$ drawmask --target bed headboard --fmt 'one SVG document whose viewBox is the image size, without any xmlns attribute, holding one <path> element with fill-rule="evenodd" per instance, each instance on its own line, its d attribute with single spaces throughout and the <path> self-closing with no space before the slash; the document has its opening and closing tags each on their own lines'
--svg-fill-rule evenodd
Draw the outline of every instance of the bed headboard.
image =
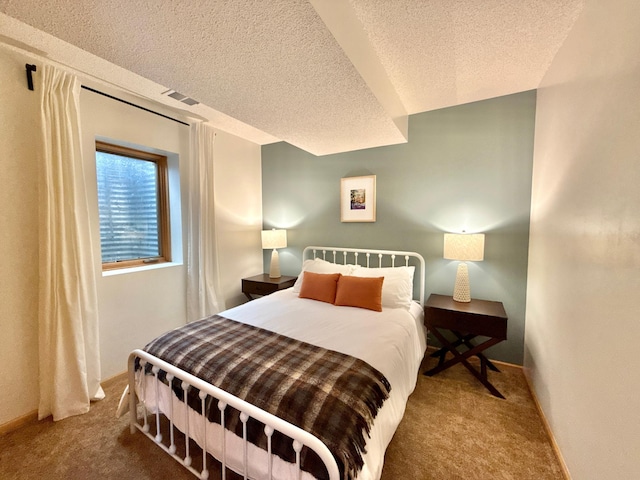
<svg viewBox="0 0 640 480">
<path fill-rule="evenodd" d="M 425 262 L 423 256 L 415 252 L 336 247 L 308 246 L 303 251 L 302 260 L 318 258 L 334 263 L 345 264 L 355 264 L 369 268 L 386 267 L 407 266 L 414 265 L 416 270 L 414 276 L 414 298 L 424 307 L 425 285 Z"/>
</svg>

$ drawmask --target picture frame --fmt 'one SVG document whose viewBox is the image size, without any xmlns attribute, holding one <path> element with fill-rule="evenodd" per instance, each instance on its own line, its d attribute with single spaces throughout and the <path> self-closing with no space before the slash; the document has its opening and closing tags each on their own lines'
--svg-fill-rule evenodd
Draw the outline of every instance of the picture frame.
<svg viewBox="0 0 640 480">
<path fill-rule="evenodd" d="M 341 222 L 376 222 L 376 175 L 367 175 L 369 176 L 347 177 L 341 179 Z"/>
</svg>

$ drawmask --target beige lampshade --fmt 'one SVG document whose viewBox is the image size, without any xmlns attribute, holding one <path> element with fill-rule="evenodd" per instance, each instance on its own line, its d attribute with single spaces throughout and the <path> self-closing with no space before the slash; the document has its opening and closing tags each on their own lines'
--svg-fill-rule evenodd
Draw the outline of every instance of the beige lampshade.
<svg viewBox="0 0 640 480">
<path fill-rule="evenodd" d="M 279 230 L 273 229 L 271 230 L 265 230 L 261 232 L 262 238 L 262 249 L 272 249 L 269 276 L 271 278 L 280 278 L 279 256 L 276 248 L 285 248 L 287 244 L 286 230 Z"/>
<path fill-rule="evenodd" d="M 280 229 L 282 230 L 271 229 L 273 230 L 265 230 L 261 232 L 262 238 L 262 249 L 272 249 L 283 248 L 287 247 L 287 241 L 286 230 Z"/>
<path fill-rule="evenodd" d="M 484 234 L 458 234 L 446 233 L 444 236 L 444 253 L 443 257 L 446 259 L 464 261 L 482 261 L 484 257 Z"/>
</svg>

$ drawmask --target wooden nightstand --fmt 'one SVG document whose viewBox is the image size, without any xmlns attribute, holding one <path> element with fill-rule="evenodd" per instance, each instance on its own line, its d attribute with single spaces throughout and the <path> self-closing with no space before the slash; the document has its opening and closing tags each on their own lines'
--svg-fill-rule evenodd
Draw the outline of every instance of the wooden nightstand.
<svg viewBox="0 0 640 480">
<path fill-rule="evenodd" d="M 500 372 L 481 352 L 507 338 L 507 316 L 502 303 L 498 302 L 472 299 L 469 303 L 455 302 L 451 296 L 432 294 L 425 305 L 425 324 L 429 330 L 440 341 L 442 348 L 430 356 L 440 358 L 437 366 L 425 372 L 426 376 L 432 376 L 458 363 L 462 363 L 492 394 L 498 397 L 505 398 L 487 379 L 487 367 L 494 371 Z M 452 343 L 438 330 L 450 330 L 458 338 Z M 477 356 L 480 360 L 480 372 L 466 360 L 472 356 Z M 478 345 L 473 345 L 472 340 L 478 336 L 489 338 Z M 450 352 L 455 356 L 445 362 L 446 352 Z M 458 351 L 458 346 L 468 348 L 464 353 Z"/>
<path fill-rule="evenodd" d="M 242 292 L 251 300 L 255 299 L 251 295 L 257 295 L 262 296 L 270 294 L 274 292 L 288 288 L 293 286 L 297 278 L 294 276 L 282 276 L 278 278 L 270 278 L 268 274 L 262 274 L 242 279 Z"/>
</svg>

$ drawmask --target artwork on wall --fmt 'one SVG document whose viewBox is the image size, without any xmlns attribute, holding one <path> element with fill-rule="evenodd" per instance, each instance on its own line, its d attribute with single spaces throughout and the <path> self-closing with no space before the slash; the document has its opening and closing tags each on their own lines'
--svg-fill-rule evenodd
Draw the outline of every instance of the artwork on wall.
<svg viewBox="0 0 640 480">
<path fill-rule="evenodd" d="M 376 175 L 368 175 L 370 176 L 351 177 L 341 178 L 341 222 L 376 222 Z"/>
</svg>

